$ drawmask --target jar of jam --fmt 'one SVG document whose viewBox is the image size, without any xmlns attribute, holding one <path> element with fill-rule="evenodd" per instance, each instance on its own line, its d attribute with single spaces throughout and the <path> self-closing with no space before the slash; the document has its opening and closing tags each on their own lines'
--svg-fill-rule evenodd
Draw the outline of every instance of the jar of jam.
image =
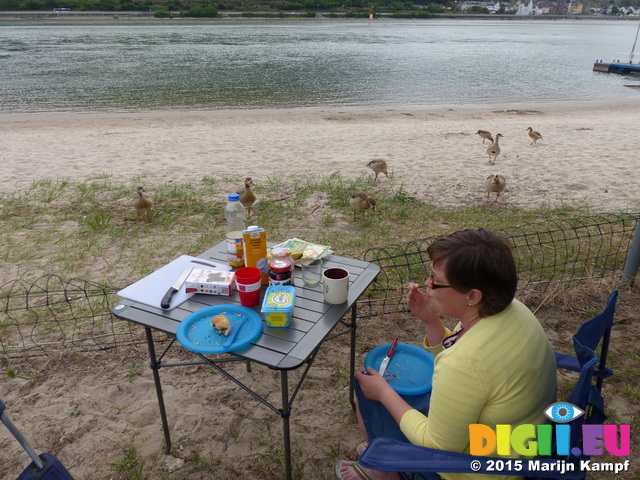
<svg viewBox="0 0 640 480">
<path fill-rule="evenodd" d="M 272 257 L 269 263 L 269 284 L 273 286 L 279 286 L 284 285 L 293 286 L 294 270 L 294 263 L 292 258 L 290 249 L 283 247 L 279 247 L 272 250 Z"/>
</svg>

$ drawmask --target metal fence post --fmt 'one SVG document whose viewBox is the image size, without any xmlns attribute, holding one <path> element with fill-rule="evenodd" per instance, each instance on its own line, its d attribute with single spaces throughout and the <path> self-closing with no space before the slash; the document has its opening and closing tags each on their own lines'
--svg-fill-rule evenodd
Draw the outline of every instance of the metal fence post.
<svg viewBox="0 0 640 480">
<path fill-rule="evenodd" d="M 640 265 L 640 232 L 639 223 L 636 223 L 636 226 L 633 240 L 625 262 L 621 280 L 626 283 L 632 283 L 638 272 Z"/>
</svg>

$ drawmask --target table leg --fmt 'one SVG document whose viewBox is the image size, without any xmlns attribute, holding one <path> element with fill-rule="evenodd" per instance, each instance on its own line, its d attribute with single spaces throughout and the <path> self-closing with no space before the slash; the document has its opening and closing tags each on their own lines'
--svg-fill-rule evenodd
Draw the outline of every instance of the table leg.
<svg viewBox="0 0 640 480">
<path fill-rule="evenodd" d="M 288 389 L 288 375 L 286 370 L 281 370 L 282 409 L 280 414 L 281 414 L 283 421 L 284 443 L 285 468 L 286 480 L 292 480 L 292 467 L 291 456 L 290 433 L 290 425 L 289 421 L 290 415 L 289 394 Z"/>
<path fill-rule="evenodd" d="M 349 395 L 349 399 L 353 409 L 356 409 L 354 394 L 355 363 L 356 339 L 357 320 L 356 301 L 351 309 L 351 323 L 350 327 L 351 331 L 350 359 L 350 374 Z"/>
<path fill-rule="evenodd" d="M 145 331 L 150 358 L 150 365 L 153 374 L 156 390 L 162 423 L 165 440 L 165 454 L 169 455 L 171 448 L 171 442 L 169 428 L 166 413 L 159 373 L 160 366 L 157 360 L 154 347 L 152 333 L 151 329 L 149 327 L 145 327 Z"/>
</svg>

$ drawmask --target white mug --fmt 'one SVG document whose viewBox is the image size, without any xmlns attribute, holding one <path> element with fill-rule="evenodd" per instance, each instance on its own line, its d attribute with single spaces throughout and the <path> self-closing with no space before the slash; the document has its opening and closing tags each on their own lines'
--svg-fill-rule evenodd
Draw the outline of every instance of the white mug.
<svg viewBox="0 0 640 480">
<path fill-rule="evenodd" d="M 340 268 L 330 268 L 323 271 L 322 275 L 323 291 L 325 302 L 332 304 L 341 304 L 347 301 L 349 285 L 349 273 L 346 269 Z"/>
</svg>

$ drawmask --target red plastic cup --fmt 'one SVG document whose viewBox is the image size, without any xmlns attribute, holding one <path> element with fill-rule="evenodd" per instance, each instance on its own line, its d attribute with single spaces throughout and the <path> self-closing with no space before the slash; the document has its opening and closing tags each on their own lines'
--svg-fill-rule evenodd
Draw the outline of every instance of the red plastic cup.
<svg viewBox="0 0 640 480">
<path fill-rule="evenodd" d="M 259 302 L 261 283 L 261 270 L 255 267 L 241 267 L 235 273 L 236 288 L 239 293 L 241 305 L 249 307 L 256 306 Z"/>
</svg>

